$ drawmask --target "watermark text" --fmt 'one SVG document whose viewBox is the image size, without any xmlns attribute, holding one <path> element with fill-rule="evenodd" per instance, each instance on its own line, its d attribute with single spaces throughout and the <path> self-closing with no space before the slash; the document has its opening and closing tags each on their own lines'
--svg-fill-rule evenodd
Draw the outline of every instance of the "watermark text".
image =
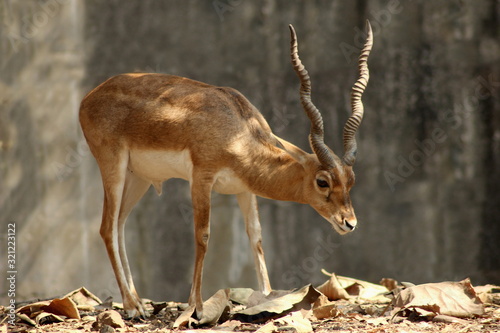
<svg viewBox="0 0 500 333">
<path fill-rule="evenodd" d="M 7 265 L 6 278 L 8 282 L 7 292 L 7 296 L 9 299 L 9 303 L 7 306 L 7 314 L 8 318 L 7 321 L 9 325 L 14 325 L 16 317 L 16 279 L 17 275 L 16 256 L 16 223 L 10 222 L 7 226 Z"/>
</svg>

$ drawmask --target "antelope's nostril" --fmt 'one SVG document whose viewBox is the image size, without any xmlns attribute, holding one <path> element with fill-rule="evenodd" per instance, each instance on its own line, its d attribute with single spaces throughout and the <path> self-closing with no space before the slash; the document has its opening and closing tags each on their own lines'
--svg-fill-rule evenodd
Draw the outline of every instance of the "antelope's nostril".
<svg viewBox="0 0 500 333">
<path fill-rule="evenodd" d="M 347 219 L 344 219 L 344 223 L 346 227 L 348 227 L 351 231 L 355 229 L 356 226 L 356 222 L 354 221 L 350 223 Z"/>
</svg>

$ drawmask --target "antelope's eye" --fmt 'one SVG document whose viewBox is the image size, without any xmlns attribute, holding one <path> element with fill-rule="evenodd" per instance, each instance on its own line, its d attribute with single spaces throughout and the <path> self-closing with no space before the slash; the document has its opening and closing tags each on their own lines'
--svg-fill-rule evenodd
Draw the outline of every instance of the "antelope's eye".
<svg viewBox="0 0 500 333">
<path fill-rule="evenodd" d="M 327 181 L 321 179 L 317 179 L 316 181 L 318 186 L 322 188 L 326 188 L 330 186 L 329 185 Z"/>
</svg>

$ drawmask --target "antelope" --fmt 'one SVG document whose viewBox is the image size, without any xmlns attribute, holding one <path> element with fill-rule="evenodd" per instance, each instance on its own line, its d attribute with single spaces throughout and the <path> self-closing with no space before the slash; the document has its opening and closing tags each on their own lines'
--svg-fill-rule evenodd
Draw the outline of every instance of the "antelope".
<svg viewBox="0 0 500 333">
<path fill-rule="evenodd" d="M 124 226 L 129 213 L 152 184 L 161 195 L 163 182 L 171 178 L 180 178 L 189 181 L 194 221 L 195 255 L 194 270 L 189 303 L 195 310 L 194 316 L 201 318 L 203 307 L 201 292 L 203 263 L 209 239 L 211 192 L 235 195 L 243 216 L 255 263 L 260 291 L 266 294 L 272 291 L 264 257 L 256 196 L 279 200 L 308 204 L 329 222 L 338 233 L 345 234 L 354 230 L 357 222 L 349 194 L 354 182 L 353 166 L 357 151 L 355 134 L 361 122 L 364 110 L 361 98 L 369 79 L 367 61 L 373 42 L 372 30 L 367 22 L 367 38 L 359 59 L 359 77 L 351 92 L 352 113 L 346 122 L 343 132 L 344 155 L 341 159 L 325 144 L 322 116 L 311 100 L 311 87 L 310 78 L 298 55 L 298 43 L 294 28 L 290 24 L 292 65 L 300 80 L 300 98 L 302 106 L 311 123 L 309 140 L 313 153 L 308 153 L 275 135 L 261 113 L 237 90 L 227 87 L 219 87 L 173 75 L 144 73 L 121 74 L 110 78 L 87 94 L 81 102 L 79 120 L 87 142 L 100 170 L 104 191 L 102 222 L 100 230 L 121 294 L 126 315 L 146 317 L 147 313 L 134 285 L 125 246 Z"/>
</svg>

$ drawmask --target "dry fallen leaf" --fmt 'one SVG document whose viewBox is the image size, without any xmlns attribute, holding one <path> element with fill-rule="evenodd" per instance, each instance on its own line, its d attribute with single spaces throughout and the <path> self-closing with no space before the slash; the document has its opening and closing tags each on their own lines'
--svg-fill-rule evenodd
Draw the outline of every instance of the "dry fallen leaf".
<svg viewBox="0 0 500 333">
<path fill-rule="evenodd" d="M 62 322 L 65 320 L 59 316 L 52 313 L 45 312 L 41 312 L 43 313 L 38 314 L 35 319 L 36 325 L 42 325 L 54 323 L 58 322 Z"/>
<path fill-rule="evenodd" d="M 227 320 L 213 328 L 213 330 L 219 330 L 234 331 L 237 330 L 235 329 L 240 327 L 244 324 L 240 321 L 236 320 Z"/>
<path fill-rule="evenodd" d="M 463 318 L 467 318 L 484 315 L 484 307 L 481 301 L 477 296 L 471 284 L 469 278 L 460 282 L 450 282 L 432 283 L 419 285 L 402 290 L 393 300 L 394 309 L 393 315 L 407 309 L 419 309 L 431 312 L 435 315 L 440 314 Z"/>
<path fill-rule="evenodd" d="M 38 324 L 33 320 L 30 317 L 24 313 L 19 313 L 18 312 L 17 317 L 24 322 L 33 326 L 35 326 Z"/>
<path fill-rule="evenodd" d="M 303 309 L 310 309 L 312 304 L 319 297 L 320 293 L 310 285 L 308 285 L 294 292 L 288 294 L 251 307 L 235 313 L 235 318 L 249 322 L 263 322 L 270 318 L 287 314 L 288 312 Z"/>
<path fill-rule="evenodd" d="M 217 291 L 213 296 L 203 303 L 203 314 L 198 324 L 201 325 L 215 325 L 224 313 L 228 313 L 230 308 L 229 299 L 229 289 L 222 289 Z"/>
<path fill-rule="evenodd" d="M 384 286 L 388 291 L 391 291 L 398 288 L 398 283 L 395 279 L 389 278 L 384 278 L 380 281 L 380 285 Z"/>
<path fill-rule="evenodd" d="M 340 289 L 344 289 L 348 296 L 355 296 L 360 299 L 369 300 L 386 303 L 391 300 L 384 295 L 389 291 L 383 286 L 371 283 L 361 280 L 342 276 L 327 272 L 326 270 L 322 269 L 322 273 L 332 278 L 336 277 L 332 282 L 333 291 L 335 296 L 335 292 L 339 292 L 341 296 L 344 295 Z M 323 285 L 328 285 L 329 281 L 328 281 Z M 332 300 L 335 300 L 335 298 L 328 297 Z M 316 289 L 321 290 L 321 286 Z"/>
<path fill-rule="evenodd" d="M 486 285 L 473 287 L 474 291 L 478 294 L 483 293 L 499 293 L 500 291 L 500 286 L 488 284 Z"/>
<path fill-rule="evenodd" d="M 266 324 L 260 327 L 255 333 L 270 333 L 278 331 L 278 327 L 275 325 L 273 321 L 271 321 Z"/>
<path fill-rule="evenodd" d="M 192 317 L 195 311 L 195 305 L 191 305 L 187 307 L 175 321 L 172 328 L 177 329 L 175 328 L 189 327 L 192 325 L 191 324 L 194 320 Z"/>
<path fill-rule="evenodd" d="M 338 317 L 342 313 L 338 308 L 335 303 L 331 302 L 331 303 L 323 305 L 319 307 L 313 309 L 313 314 L 318 320 L 329 318 L 334 318 Z"/>
<path fill-rule="evenodd" d="M 367 318 L 362 320 L 366 322 L 367 323 L 376 326 L 388 324 L 388 319 L 385 317 L 374 317 L 372 318 Z"/>
<path fill-rule="evenodd" d="M 59 299 L 58 298 L 54 299 L 46 306 L 41 308 L 46 312 L 67 317 L 68 318 L 76 319 L 80 319 L 80 315 L 75 302 L 66 296 L 65 298 Z"/>
<path fill-rule="evenodd" d="M 63 298 L 70 298 L 76 305 L 80 309 L 85 309 L 89 307 L 94 307 L 103 303 L 99 298 L 89 291 L 84 287 L 80 288 L 75 290 L 65 295 Z"/>
<path fill-rule="evenodd" d="M 312 325 L 310 321 L 302 316 L 301 311 L 295 311 L 277 320 L 276 319 L 276 323 L 281 324 L 280 331 L 288 331 L 287 328 L 293 328 L 294 331 L 298 333 L 309 333 L 313 331 Z"/>
<path fill-rule="evenodd" d="M 319 291 L 323 294 L 328 297 L 329 301 L 330 300 L 349 299 L 349 295 L 345 289 L 341 286 L 335 274 L 331 274 L 331 276 L 329 280 L 328 280 L 324 283 L 316 288 Z"/>
<path fill-rule="evenodd" d="M 260 291 L 255 291 L 250 294 L 245 305 L 248 308 L 252 307 L 268 302 L 272 300 L 289 294 L 293 292 L 293 290 L 273 290 L 268 294 L 267 295 Z"/>
<path fill-rule="evenodd" d="M 463 325 L 467 325 L 469 322 L 463 319 L 458 318 L 456 317 L 444 315 L 436 315 L 432 320 L 433 322 L 452 323 L 459 323 Z"/>
<path fill-rule="evenodd" d="M 229 296 L 230 300 L 234 302 L 239 304 L 246 305 L 248 302 L 249 297 L 255 292 L 253 289 L 249 288 L 231 288 L 229 291 Z"/>
<path fill-rule="evenodd" d="M 477 294 L 479 298 L 484 303 L 491 303 L 499 305 L 500 303 L 500 286 L 492 285 L 488 284 L 488 285 L 474 287 L 474 289 Z"/>
<path fill-rule="evenodd" d="M 334 318 L 338 316 L 342 313 L 334 302 L 330 301 L 327 296 L 321 294 L 313 305 L 313 314 L 318 320 L 329 318 Z"/>
<path fill-rule="evenodd" d="M 60 299 L 58 298 L 48 301 L 42 301 L 33 303 L 23 306 L 17 310 L 18 317 L 29 324 L 33 325 L 33 321 L 37 324 L 42 324 L 63 321 L 63 320 L 60 316 L 72 319 L 80 319 L 80 315 L 75 303 L 69 297 L 65 297 Z"/>
<path fill-rule="evenodd" d="M 30 318 L 34 318 L 39 314 L 44 311 L 43 308 L 44 307 L 48 306 L 50 303 L 50 301 L 41 301 L 37 302 L 22 306 L 22 307 L 18 308 L 16 312 L 19 314 L 23 314 L 29 317 Z"/>
<path fill-rule="evenodd" d="M 216 324 L 223 314 L 228 312 L 230 307 L 229 302 L 229 289 L 222 289 L 217 291 L 213 296 L 203 303 L 203 312 L 202 317 L 199 321 L 193 318 L 192 317 L 195 312 L 195 306 L 193 305 L 188 307 L 176 320 L 173 325 L 173 328 L 189 327 L 199 325 L 212 325 Z"/>
</svg>

